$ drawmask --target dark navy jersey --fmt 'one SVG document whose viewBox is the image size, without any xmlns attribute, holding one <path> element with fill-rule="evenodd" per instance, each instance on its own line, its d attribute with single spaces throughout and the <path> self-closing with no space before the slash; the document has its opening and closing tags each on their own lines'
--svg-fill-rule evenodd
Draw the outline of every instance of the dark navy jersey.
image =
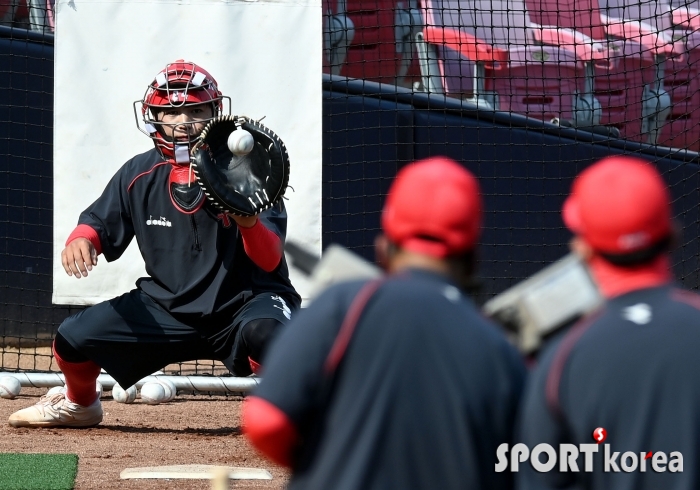
<svg viewBox="0 0 700 490">
<path fill-rule="evenodd" d="M 609 300 L 601 310 L 580 321 L 556 345 L 552 345 L 533 372 L 524 397 L 516 439 L 531 448 L 541 443 L 549 443 L 558 451 L 560 443 L 583 444 L 597 443 L 592 434 L 598 428 L 606 429 L 607 437 L 593 456 L 593 472 L 584 472 L 584 456 L 578 458 L 579 472 L 535 472 L 528 463 L 521 464 L 517 479 L 519 489 L 574 488 L 628 490 L 688 490 L 700 488 L 700 296 L 670 285 L 634 291 Z M 674 451 L 682 454 L 683 472 L 671 472 L 668 464 Z M 656 472 L 652 465 L 653 457 L 660 459 L 665 452 L 666 464 L 656 466 L 666 472 Z M 632 456 L 623 457 L 626 452 L 636 453 L 636 469 L 627 471 L 635 465 Z"/>
<path fill-rule="evenodd" d="M 269 274 L 256 266 L 245 253 L 236 222 L 206 204 L 196 212 L 188 215 L 177 210 L 171 200 L 168 187 L 171 164 L 164 162 L 157 150 L 153 149 L 131 159 L 123 165 L 110 181 L 101 196 L 80 215 L 79 224 L 89 225 L 97 231 L 105 258 L 109 261 L 118 259 L 135 236 L 149 277 L 137 280 L 137 286 L 170 312 L 175 313 L 207 315 L 238 307 L 257 292 L 277 293 L 291 306 L 298 307 L 300 300 L 289 279 L 287 265 L 283 256 L 278 267 Z M 286 233 L 287 217 L 282 201 L 258 217 L 263 225 L 275 233 L 284 241 Z"/>
<path fill-rule="evenodd" d="M 438 274 L 414 270 L 388 279 L 368 301 L 331 384 L 324 374 L 324 363 L 350 305 L 363 284 L 355 281 L 331 287 L 300 312 L 273 343 L 266 360 L 262 383 L 254 394 L 281 409 L 301 434 L 302 445 L 297 454 L 289 489 L 379 490 L 394 489 L 510 489 L 510 474 L 494 473 L 497 445 L 511 441 L 514 419 L 525 373 L 521 357 L 502 335 L 455 286 Z"/>
</svg>

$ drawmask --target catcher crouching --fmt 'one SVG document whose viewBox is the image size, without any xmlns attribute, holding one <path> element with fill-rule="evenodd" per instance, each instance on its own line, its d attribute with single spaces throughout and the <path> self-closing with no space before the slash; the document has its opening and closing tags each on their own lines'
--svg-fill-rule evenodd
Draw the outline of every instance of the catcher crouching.
<svg viewBox="0 0 700 490">
<path fill-rule="evenodd" d="M 301 300 L 290 281 L 283 250 L 288 219 L 282 198 L 289 179 L 289 161 L 283 142 L 271 131 L 255 121 L 241 116 L 230 116 L 230 99 L 222 95 L 214 78 L 199 65 L 178 59 L 159 72 L 134 107 L 139 128 L 153 140 L 154 148 L 127 161 L 114 175 L 99 198 L 82 212 L 60 258 L 67 274 L 78 278 L 87 277 L 102 254 L 107 261 L 117 260 L 135 237 L 149 275 L 139 279 L 131 292 L 90 307 L 66 319 L 59 328 L 53 343 L 53 355 L 66 380 L 66 392 L 42 397 L 37 404 L 10 415 L 9 424 L 15 427 L 58 426 L 92 426 L 102 421 L 102 408 L 94 386 L 102 368 L 125 388 L 169 364 L 200 359 L 218 359 L 236 376 L 247 376 L 258 370 L 269 341 L 297 310 Z M 245 130 L 254 138 L 254 149 L 242 158 L 229 152 L 226 142 L 230 133 Z M 224 101 L 229 109 L 224 115 Z"/>
</svg>

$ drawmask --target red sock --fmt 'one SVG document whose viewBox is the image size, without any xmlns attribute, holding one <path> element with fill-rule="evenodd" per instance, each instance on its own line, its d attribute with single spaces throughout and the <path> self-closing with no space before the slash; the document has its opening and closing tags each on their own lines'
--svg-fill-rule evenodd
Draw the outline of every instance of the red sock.
<svg viewBox="0 0 700 490">
<path fill-rule="evenodd" d="M 255 361 L 249 356 L 248 358 L 250 367 L 252 372 L 257 375 L 260 374 L 262 367 L 259 363 Z"/>
<path fill-rule="evenodd" d="M 58 366 L 64 374 L 67 391 L 66 396 L 69 400 L 83 406 L 89 406 L 95 401 L 98 395 L 96 391 L 96 382 L 101 370 L 99 366 L 91 361 L 76 363 L 67 362 L 60 358 L 54 348 L 53 353 Z"/>
</svg>

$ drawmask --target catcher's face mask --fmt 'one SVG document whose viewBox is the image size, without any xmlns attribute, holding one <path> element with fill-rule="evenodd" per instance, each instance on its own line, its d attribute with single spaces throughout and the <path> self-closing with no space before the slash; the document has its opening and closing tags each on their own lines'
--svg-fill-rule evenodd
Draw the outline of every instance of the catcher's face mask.
<svg viewBox="0 0 700 490">
<path fill-rule="evenodd" d="M 188 105 L 180 107 L 166 108 L 156 113 L 154 125 L 161 138 L 172 145 L 175 150 L 175 164 L 189 164 L 189 151 L 191 147 L 198 139 L 206 125 L 213 118 L 213 108 L 209 103 L 204 104 Z"/>
<path fill-rule="evenodd" d="M 206 123 L 223 112 L 223 99 L 228 100 L 228 110 L 230 114 L 230 99 L 222 95 L 214 78 L 205 70 L 194 63 L 179 60 L 167 65 L 150 84 L 142 100 L 134 102 L 134 111 L 138 128 L 150 137 L 162 155 L 173 163 L 181 165 L 189 165 L 191 149 Z M 139 104 L 141 115 L 139 120 Z"/>
</svg>

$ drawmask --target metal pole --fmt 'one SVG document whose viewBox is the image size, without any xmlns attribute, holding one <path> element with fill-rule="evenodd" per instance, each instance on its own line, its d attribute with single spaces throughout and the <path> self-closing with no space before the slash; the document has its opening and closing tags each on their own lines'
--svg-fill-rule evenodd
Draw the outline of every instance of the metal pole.
<svg viewBox="0 0 700 490">
<path fill-rule="evenodd" d="M 152 375 L 143 378 L 134 385 L 139 389 L 147 382 L 165 378 L 171 381 L 178 390 L 210 392 L 249 392 L 259 384 L 261 378 L 253 377 L 227 377 L 205 376 L 184 376 Z M 0 372 L 0 377 L 11 376 L 18 379 L 22 387 L 52 387 L 65 385 L 63 373 L 28 373 Z M 98 380 L 105 390 L 110 390 L 117 382 L 109 375 L 100 373 Z"/>
</svg>

